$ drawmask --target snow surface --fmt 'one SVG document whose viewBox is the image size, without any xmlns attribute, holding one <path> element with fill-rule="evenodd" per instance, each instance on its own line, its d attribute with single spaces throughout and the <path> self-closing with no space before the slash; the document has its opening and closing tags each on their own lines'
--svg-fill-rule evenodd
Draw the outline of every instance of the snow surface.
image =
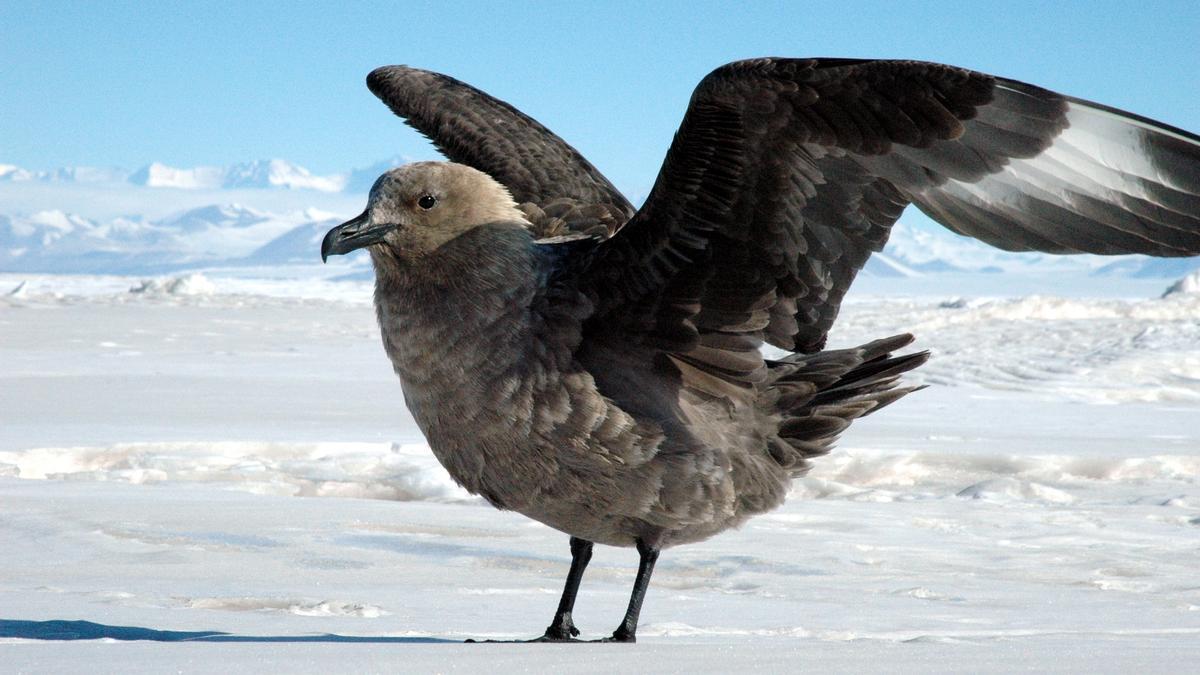
<svg viewBox="0 0 1200 675">
<path fill-rule="evenodd" d="M 911 379 L 934 385 L 851 427 L 837 450 L 794 486 L 788 504 L 734 532 L 664 553 L 647 598 L 637 645 L 462 645 L 465 638 L 516 639 L 539 634 L 551 617 L 569 560 L 565 536 L 514 514 L 498 512 L 455 486 L 433 458 L 403 406 L 402 394 L 381 350 L 366 281 L 336 281 L 263 266 L 256 276 L 222 270 L 161 277 L 0 274 L 0 609 L 0 662 L 5 672 L 518 671 L 794 672 L 799 670 L 930 672 L 1041 670 L 1100 672 L 1176 671 L 1200 660 L 1200 336 L 1200 293 L 1141 299 L 1065 297 L 938 294 L 852 293 L 833 339 L 843 345 L 911 329 L 935 357 Z M 620 619 L 636 567 L 633 551 L 599 547 L 584 582 L 575 617 L 587 637 L 606 636 Z"/>
</svg>

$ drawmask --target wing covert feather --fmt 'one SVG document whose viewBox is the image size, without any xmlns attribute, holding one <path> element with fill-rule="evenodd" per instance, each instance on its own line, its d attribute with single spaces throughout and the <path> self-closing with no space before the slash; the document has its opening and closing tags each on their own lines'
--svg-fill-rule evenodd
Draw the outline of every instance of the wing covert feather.
<svg viewBox="0 0 1200 675">
<path fill-rule="evenodd" d="M 646 203 L 619 233 L 593 251 L 588 270 L 605 330 L 625 330 L 654 340 L 675 335 L 679 352 L 693 350 L 701 337 L 714 332 L 749 336 L 785 349 L 809 352 L 821 349 L 846 291 L 871 254 L 884 246 L 893 224 L 910 202 L 953 231 L 1014 251 L 1182 256 L 1200 254 L 1200 137 L 1156 122 L 1023 83 L 938 64 L 907 61 L 860 61 L 841 59 L 755 59 L 719 67 L 700 83 Z M 706 268 L 683 294 L 674 293 L 669 280 L 690 264 Z M 682 324 L 646 319 L 645 313 Z"/>
<path fill-rule="evenodd" d="M 454 78 L 433 72 L 398 65 L 377 68 L 367 76 L 368 88 L 407 124 L 426 136 L 450 160 L 471 166 L 490 175 L 508 188 L 518 203 L 529 203 L 541 208 L 566 201 L 579 205 L 603 206 L 612 212 L 610 229 L 614 229 L 635 211 L 627 199 L 593 166 L 576 150 L 535 120 L 508 104 Z"/>
</svg>

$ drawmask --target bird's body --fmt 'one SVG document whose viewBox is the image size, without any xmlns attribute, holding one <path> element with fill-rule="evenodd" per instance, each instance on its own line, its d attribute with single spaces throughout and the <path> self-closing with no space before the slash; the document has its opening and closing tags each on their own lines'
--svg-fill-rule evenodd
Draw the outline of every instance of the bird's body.
<svg viewBox="0 0 1200 675">
<path fill-rule="evenodd" d="M 594 306 L 565 268 L 563 244 L 545 243 L 519 210 L 506 219 L 478 225 L 411 260 L 388 258 L 397 254 L 373 250 L 377 272 L 376 307 L 385 349 L 400 379 L 407 404 L 439 460 L 457 482 L 499 508 L 513 510 L 579 538 L 610 545 L 633 546 L 640 539 L 661 548 L 701 540 L 782 503 L 791 479 L 808 465 L 785 462 L 768 452 L 788 414 L 769 400 L 778 393 L 770 388 L 748 390 L 737 402 L 691 393 L 655 348 L 603 340 L 585 341 Z M 390 173 L 387 180 L 412 184 L 417 173 L 461 176 L 462 189 L 478 194 L 494 180 L 462 165 L 421 163 Z M 592 244 L 574 239 L 576 247 Z M 915 367 L 922 355 L 908 360 Z"/>
<path fill-rule="evenodd" d="M 669 391 L 672 385 L 641 355 L 601 346 L 579 353 L 585 311 L 560 311 L 564 307 L 586 307 L 586 301 L 572 290 L 542 286 L 555 263 L 525 229 L 510 224 L 493 224 L 464 235 L 442 248 L 430 266 L 454 270 L 452 284 L 418 274 L 404 278 L 380 276 L 377 309 L 386 351 L 403 383 L 405 400 L 441 463 L 460 484 L 500 508 L 514 510 L 569 534 L 601 544 L 632 546 L 639 537 L 667 545 L 701 539 L 744 520 L 749 514 L 736 500 L 753 500 L 768 508 L 781 502 L 788 475 L 768 454 L 749 455 L 720 434 L 748 433 L 733 427 L 716 431 L 697 424 L 691 430 L 667 414 L 668 402 L 654 415 L 654 401 L 641 401 L 636 417 L 601 392 L 594 374 L 602 363 L 640 366 L 619 371 L 627 378 L 617 386 L 633 391 Z M 698 422 L 722 412 L 701 404 L 680 404 L 677 411 Z M 745 411 L 747 427 L 754 427 L 756 408 Z M 501 280 L 518 279 L 517 285 L 499 285 Z"/>
<path fill-rule="evenodd" d="M 648 531 L 649 523 L 634 524 L 638 516 L 649 517 L 648 486 L 656 480 L 647 464 L 660 449 L 662 432 L 647 421 L 638 422 L 598 392 L 594 378 L 578 359 L 583 313 L 560 310 L 574 306 L 570 297 L 557 297 L 544 285 L 553 263 L 523 226 L 500 222 L 479 227 L 447 244 L 411 274 L 379 275 L 376 303 L 386 351 L 402 381 L 406 402 L 438 458 L 457 482 L 497 507 L 514 510 L 570 534 L 596 542 L 629 546 Z"/>
<path fill-rule="evenodd" d="M 943 66 L 912 62 L 763 60 L 726 65 L 701 82 L 651 195 L 637 212 L 588 162 L 545 128 L 503 103 L 447 77 L 397 66 L 376 70 L 367 81 L 374 91 L 460 163 L 417 163 L 389 171 L 373 187 L 367 212 L 326 235 L 322 255 L 369 247 L 376 272 L 376 305 L 385 347 L 412 412 L 441 464 L 467 490 L 571 535 L 573 562 L 562 602 L 544 639 L 565 640 L 577 634 L 570 613 L 592 543 L 638 547 L 642 560 L 629 609 L 613 640 L 633 640 L 645 588 L 661 548 L 706 539 L 782 503 L 792 479 L 828 450 L 846 425 L 913 390 L 898 385 L 899 375 L 923 363 L 928 354 L 891 355 L 912 340 L 905 334 L 852 349 L 824 350 L 825 337 L 851 281 L 910 201 L 956 230 L 1013 250 L 1200 255 L 1200 137 L 1028 85 Z M 762 357 L 764 342 L 795 352 L 779 361 Z"/>
</svg>

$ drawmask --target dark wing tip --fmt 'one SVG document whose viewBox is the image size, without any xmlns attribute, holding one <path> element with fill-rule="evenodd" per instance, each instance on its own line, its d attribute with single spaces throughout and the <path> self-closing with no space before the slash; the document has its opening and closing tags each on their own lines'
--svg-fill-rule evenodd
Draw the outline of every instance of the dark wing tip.
<svg viewBox="0 0 1200 675">
<path fill-rule="evenodd" d="M 398 114 L 404 115 L 395 106 L 407 101 L 413 94 L 414 86 L 428 86 L 434 81 L 445 76 L 433 72 L 410 67 L 405 65 L 389 65 L 376 68 L 367 75 L 366 82 L 368 89 L 378 98 L 387 104 Z"/>
<path fill-rule="evenodd" d="M 416 70 L 404 65 L 388 65 L 375 68 L 367 75 L 366 82 L 369 89 L 377 95 L 384 88 L 394 79 L 399 76 L 412 72 Z"/>
<path fill-rule="evenodd" d="M 446 75 L 405 65 L 389 65 L 376 68 L 367 75 L 366 82 L 368 89 L 378 98 L 390 106 L 397 115 L 405 116 L 398 106 L 410 107 L 422 98 L 422 93 L 435 86 L 451 85 L 474 91 L 470 86 Z"/>
<path fill-rule="evenodd" d="M 435 147 L 451 161 L 471 166 L 490 175 L 508 188 L 517 202 L 531 202 L 544 205 L 550 198 L 565 197 L 583 202 L 612 205 L 626 219 L 635 211 L 615 187 L 574 149 L 539 123 L 513 106 L 451 76 L 403 65 L 386 65 L 374 69 L 367 75 L 366 83 L 369 90 L 408 125 L 432 141 Z"/>
</svg>

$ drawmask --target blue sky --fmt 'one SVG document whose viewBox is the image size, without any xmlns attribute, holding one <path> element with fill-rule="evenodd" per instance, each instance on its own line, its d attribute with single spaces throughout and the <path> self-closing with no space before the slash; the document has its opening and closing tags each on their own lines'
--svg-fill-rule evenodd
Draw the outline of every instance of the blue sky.
<svg viewBox="0 0 1200 675">
<path fill-rule="evenodd" d="M 367 165 L 389 156 L 434 157 L 429 145 L 399 123 L 365 88 L 362 78 L 374 66 L 398 62 L 447 72 L 516 104 L 577 146 L 626 191 L 639 192 L 651 183 L 695 83 L 713 67 L 734 59 L 764 55 L 914 58 L 946 62 L 1011 77 L 1127 109 L 1200 133 L 1200 2 L 962 2 L 550 3 L 326 3 L 288 2 L 95 3 L 0 1 L 0 161 L 40 170 L 64 165 L 139 166 L 155 160 L 177 166 L 216 165 L 280 156 L 323 174 Z"/>
</svg>

